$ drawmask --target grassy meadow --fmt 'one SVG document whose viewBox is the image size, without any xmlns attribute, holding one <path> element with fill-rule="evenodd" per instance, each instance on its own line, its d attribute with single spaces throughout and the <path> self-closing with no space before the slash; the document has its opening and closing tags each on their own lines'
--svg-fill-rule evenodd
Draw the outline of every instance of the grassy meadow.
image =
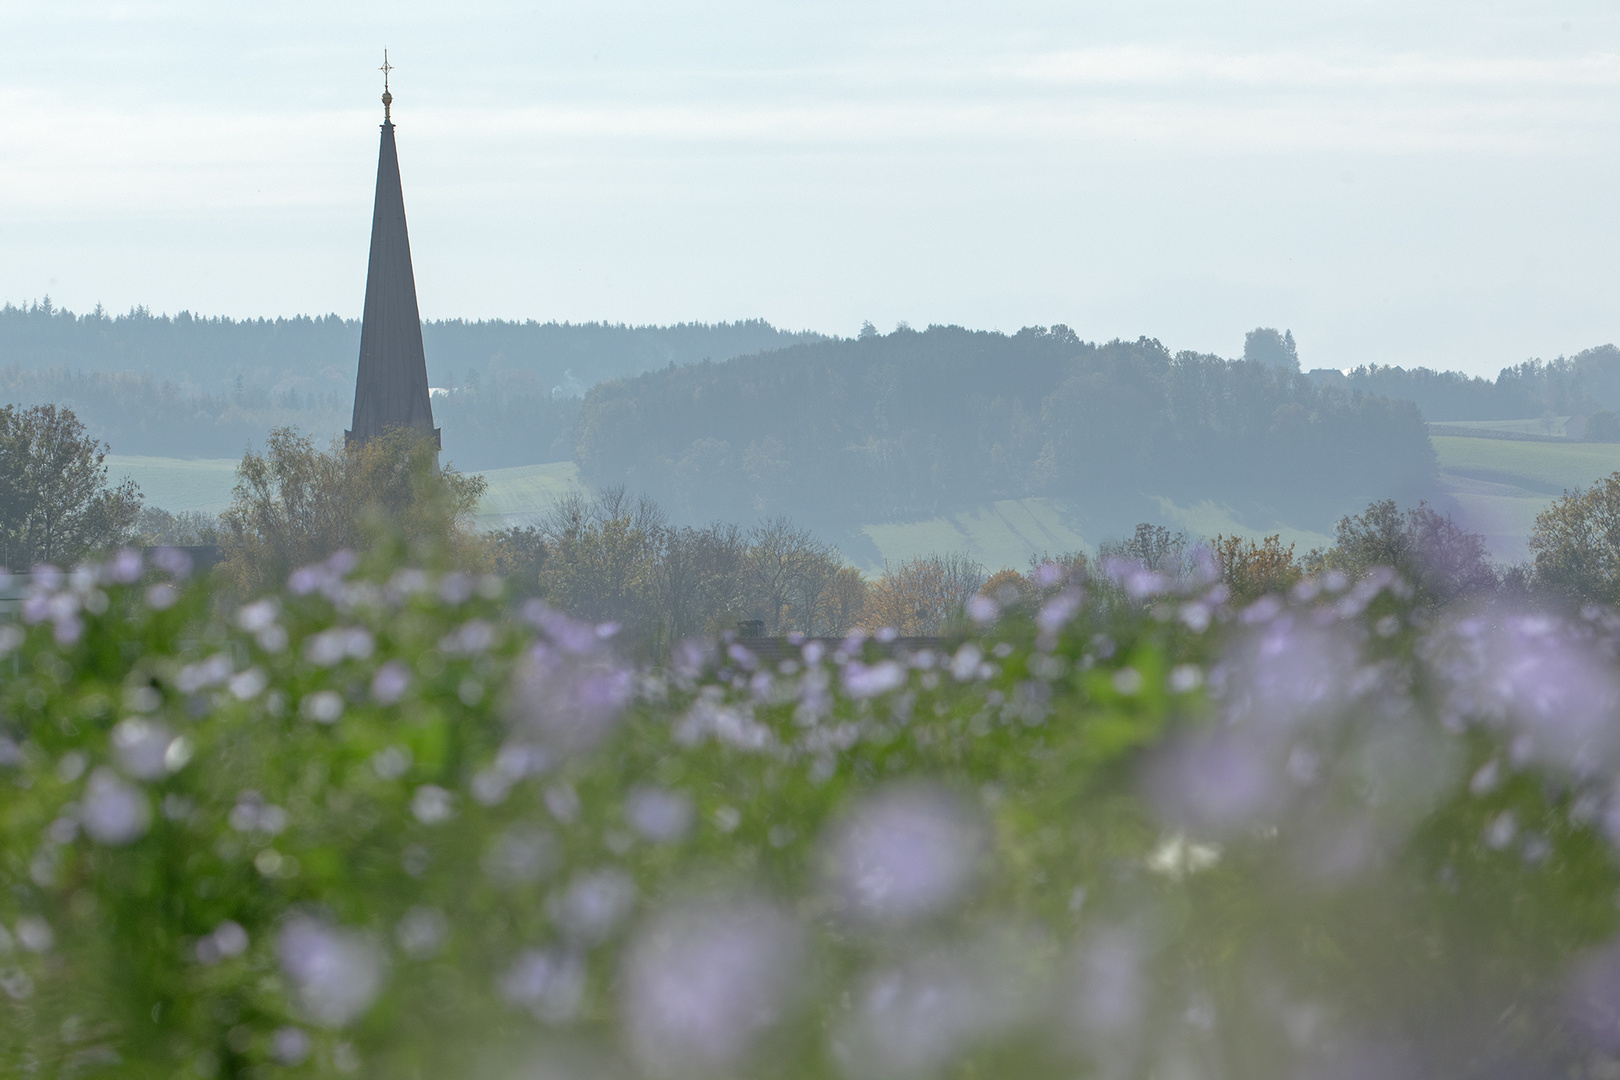
<svg viewBox="0 0 1620 1080">
<path fill-rule="evenodd" d="M 1565 491 L 1620 470 L 1620 444 L 1536 442 L 1436 434 L 1431 438 L 1438 454 L 1443 491 L 1468 526 L 1485 535 L 1496 558 L 1514 561 L 1527 557 L 1526 541 L 1537 513 Z M 1093 549 L 1109 536 L 1068 501 L 1048 497 L 993 502 L 959 513 L 918 521 L 869 524 L 839 541 L 849 558 L 866 573 L 881 572 L 883 565 L 930 552 L 965 551 L 988 567 L 1024 567 L 1032 553 Z M 110 476 L 136 480 L 149 504 L 175 512 L 194 510 L 216 513 L 228 506 L 234 481 L 235 460 L 108 455 Z M 480 525 L 490 530 L 528 523 L 579 482 L 575 465 L 567 461 L 484 471 L 490 488 L 477 514 Z M 1285 523 L 1240 520 L 1226 507 L 1212 502 L 1183 506 L 1158 498 L 1158 520 L 1201 536 L 1223 533 L 1257 537 L 1275 532 L 1302 552 L 1331 543 L 1328 535 Z M 1543 421 L 1513 421 L 1493 426 L 1526 431 Z M 1487 421 L 1458 426 L 1486 428 Z"/>
<path fill-rule="evenodd" d="M 1526 541 L 1538 513 L 1566 490 L 1591 484 L 1594 480 L 1620 470 L 1620 444 L 1536 442 L 1438 435 L 1431 437 L 1439 459 L 1443 489 L 1455 502 L 1457 512 L 1469 527 L 1485 535 L 1495 558 L 1515 562 L 1528 556 Z"/>
</svg>

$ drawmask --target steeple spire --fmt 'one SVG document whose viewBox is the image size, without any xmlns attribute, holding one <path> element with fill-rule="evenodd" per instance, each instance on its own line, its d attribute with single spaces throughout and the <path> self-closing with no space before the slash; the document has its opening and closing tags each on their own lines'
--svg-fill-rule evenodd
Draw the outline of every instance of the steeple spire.
<svg viewBox="0 0 1620 1080">
<path fill-rule="evenodd" d="M 389 89 L 389 74 L 394 67 L 388 61 L 387 51 L 385 48 L 385 61 L 380 70 L 385 74 L 385 89 L 381 99 L 385 107 L 385 123 L 391 124 L 391 106 L 393 98 Z"/>
<path fill-rule="evenodd" d="M 373 221 L 352 426 L 345 434 L 349 445 L 359 445 L 394 428 L 409 428 L 440 443 L 440 431 L 433 424 L 420 321 L 391 113 L 392 94 L 387 88 L 387 75 L 392 69 L 385 56 L 384 122 L 381 132 Z"/>
</svg>

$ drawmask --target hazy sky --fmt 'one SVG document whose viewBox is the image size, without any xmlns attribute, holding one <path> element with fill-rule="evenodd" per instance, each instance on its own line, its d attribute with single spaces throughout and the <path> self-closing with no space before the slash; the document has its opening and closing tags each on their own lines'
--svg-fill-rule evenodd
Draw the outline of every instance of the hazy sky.
<svg viewBox="0 0 1620 1080">
<path fill-rule="evenodd" d="M 863 320 L 1001 328 L 1066 322 L 1087 338 L 1156 336 L 1171 347 L 1238 354 L 1246 328 L 1291 327 L 1307 366 L 1418 362 L 1491 374 L 1505 364 L 1620 339 L 1620 10 L 1612 3 L 1308 3 L 774 2 L 667 4 L 68 2 L 0 2 L 0 302 L 51 297 L 65 306 L 250 315 L 359 311 L 363 291 L 385 45 L 395 65 L 395 113 L 421 305 L 425 315 L 660 322 L 764 317 L 782 326 L 853 334 Z"/>
</svg>

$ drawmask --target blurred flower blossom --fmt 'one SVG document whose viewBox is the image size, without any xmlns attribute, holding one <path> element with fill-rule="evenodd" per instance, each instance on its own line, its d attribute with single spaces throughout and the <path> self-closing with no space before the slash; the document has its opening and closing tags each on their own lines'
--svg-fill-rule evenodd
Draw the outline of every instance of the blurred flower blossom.
<svg viewBox="0 0 1620 1080">
<path fill-rule="evenodd" d="M 970 619 L 978 626 L 985 627 L 994 623 L 1000 617 L 1000 605 L 993 598 L 980 594 L 976 594 L 967 601 L 966 611 Z"/>
<path fill-rule="evenodd" d="M 856 699 L 870 698 L 893 692 L 906 684 L 908 677 L 905 667 L 891 659 L 868 665 L 852 659 L 842 670 L 842 678 L 845 690 Z"/>
<path fill-rule="evenodd" d="M 222 922 L 209 934 L 198 941 L 195 947 L 195 954 L 199 962 L 205 965 L 212 965 L 224 959 L 239 957 L 245 953 L 249 944 L 249 937 L 244 928 L 234 921 L 227 920 Z"/>
<path fill-rule="evenodd" d="M 454 801 L 452 793 L 437 785 L 425 784 L 416 788 L 411 801 L 411 810 L 414 817 L 420 822 L 427 825 L 436 825 L 448 820 L 454 813 Z"/>
<path fill-rule="evenodd" d="M 50 950 L 55 942 L 55 934 L 50 924 L 40 916 L 26 915 L 18 919 L 15 925 L 15 935 L 17 940 L 25 950 L 38 954 Z"/>
<path fill-rule="evenodd" d="M 692 800 L 687 795 L 658 788 L 642 787 L 632 791 L 626 802 L 626 815 L 632 828 L 646 839 L 656 842 L 672 842 L 683 838 L 691 827 L 694 815 Z"/>
<path fill-rule="evenodd" d="M 708 738 L 739 749 L 764 750 L 776 745 L 775 737 L 769 728 L 754 719 L 751 708 L 745 703 L 732 705 L 726 702 L 724 692 L 718 687 L 710 686 L 704 688 L 675 726 L 674 739 L 681 745 L 692 746 Z"/>
<path fill-rule="evenodd" d="M 903 785 L 858 801 L 834 831 L 827 850 L 832 883 L 849 917 L 877 921 L 900 921 L 934 913 L 952 904 L 963 892 L 976 872 L 987 845 L 988 835 L 978 814 L 967 804 L 941 788 Z"/>
<path fill-rule="evenodd" d="M 302 914 L 291 917 L 282 927 L 277 938 L 276 954 L 281 967 L 294 987 L 299 1008 L 313 1022 L 327 1028 L 341 1028 L 355 1021 L 369 1009 L 382 987 L 384 968 L 382 955 L 373 939 L 361 932 L 334 926 L 318 916 Z"/>
<path fill-rule="evenodd" d="M 1076 955 L 1068 982 L 1067 999 L 1057 1010 L 1056 1022 L 1075 1050 L 1092 1060 L 1100 1075 L 1113 1078 L 1133 1075 L 1142 1052 L 1148 1016 L 1149 990 L 1145 969 L 1146 950 L 1140 933 L 1122 925 L 1097 926 L 1087 934 Z"/>
<path fill-rule="evenodd" d="M 425 959 L 437 954 L 449 936 L 449 922 L 443 912 L 429 906 L 417 905 L 409 909 L 396 925 L 395 932 L 396 939 L 402 951 L 412 959 Z"/>
<path fill-rule="evenodd" d="M 312 1041 L 307 1032 L 300 1028 L 292 1026 L 284 1026 L 277 1029 L 271 1037 L 270 1049 L 271 1057 L 279 1064 L 289 1067 L 296 1067 L 308 1059 L 312 1049 Z"/>
<path fill-rule="evenodd" d="M 630 912 L 635 903 L 635 884 L 628 874 L 618 868 L 608 868 L 578 875 L 569 884 L 560 898 L 554 917 L 571 938 L 586 944 L 598 942 L 609 936 Z"/>
<path fill-rule="evenodd" d="M 1525 740 L 1523 746 L 1531 759 L 1584 778 L 1615 767 L 1620 756 L 1620 728 L 1612 720 L 1620 711 L 1620 678 L 1587 632 L 1553 616 L 1517 615 L 1498 620 L 1468 617 L 1447 621 L 1426 636 L 1419 651 L 1443 684 L 1445 715 L 1457 724 L 1472 720 L 1510 728 Z"/>
<path fill-rule="evenodd" d="M 144 569 L 142 556 L 139 551 L 128 548 L 120 548 L 105 565 L 104 570 L 105 579 L 112 584 L 130 584 L 138 580 Z"/>
<path fill-rule="evenodd" d="M 229 690 L 238 700 L 247 701 L 259 696 L 269 686 L 269 677 L 261 668 L 251 667 L 231 677 L 228 682 Z"/>
<path fill-rule="evenodd" d="M 1037 998 L 1021 942 L 1004 938 L 960 943 L 954 947 L 937 948 L 866 975 L 852 995 L 853 1015 L 834 1033 L 833 1052 L 848 1075 L 875 1080 L 931 1075 L 947 1065 L 977 1041 L 1006 1032 L 1025 1018 Z"/>
<path fill-rule="evenodd" d="M 228 653 L 220 652 L 199 662 L 183 666 L 175 677 L 175 686 L 181 693 L 188 694 L 210 687 L 225 683 L 233 673 L 234 666 Z"/>
<path fill-rule="evenodd" d="M 283 808 L 266 802 L 257 791 L 245 790 L 238 794 L 236 802 L 228 816 L 229 823 L 235 831 L 246 833 L 258 833 L 269 838 L 278 835 L 286 828 L 289 817 Z"/>
<path fill-rule="evenodd" d="M 500 980 L 499 989 L 503 998 L 515 1005 L 528 1009 L 539 1019 L 551 1023 L 566 1023 L 576 1016 L 584 992 L 585 972 L 583 961 L 577 954 L 554 950 L 531 949 L 522 952 Z"/>
<path fill-rule="evenodd" d="M 18 966 L 8 966 L 0 969 L 0 990 L 14 1001 L 24 1001 L 31 997 L 34 991 L 34 984 L 32 978 Z"/>
<path fill-rule="evenodd" d="M 406 774 L 412 766 L 412 754 L 408 747 L 395 745 L 384 748 L 371 755 L 370 762 L 372 769 L 379 779 L 390 780 L 398 779 Z"/>
<path fill-rule="evenodd" d="M 320 690 L 305 696 L 300 702 L 299 712 L 306 719 L 321 723 L 331 724 L 340 719 L 344 710 L 343 698 L 335 690 Z"/>
<path fill-rule="evenodd" d="M 86 832 L 97 842 L 115 846 L 131 843 L 145 835 L 151 823 L 151 806 L 142 792 L 103 766 L 91 773 L 80 809 L 80 818 Z"/>
<path fill-rule="evenodd" d="M 777 1022 L 789 1007 L 800 981 L 804 955 L 803 933 L 794 921 L 771 904 L 758 900 L 710 900 L 664 910 L 639 929 L 629 947 L 620 984 L 622 1018 L 633 1054 L 646 1072 L 656 1076 L 711 1076 L 734 1069 L 743 1063 L 759 1036 Z"/>
<path fill-rule="evenodd" d="M 411 678 L 410 668 L 398 660 L 390 660 L 381 665 L 376 672 L 371 683 L 371 694 L 379 704 L 390 705 L 398 702 L 409 686 Z"/>
<path fill-rule="evenodd" d="M 139 717 L 129 717 L 113 727 L 110 740 L 120 767 L 126 774 L 136 779 L 153 780 L 162 777 L 170 771 L 167 765 L 168 752 L 174 737 L 167 727 L 158 722 Z"/>
<path fill-rule="evenodd" d="M 555 648 L 542 643 L 531 648 L 520 663 L 515 678 L 511 717 L 514 727 L 558 755 L 577 754 L 595 745 L 614 725 L 631 698 L 633 687 L 631 673 L 595 651 L 597 643 L 592 634 L 590 649 Z"/>
</svg>

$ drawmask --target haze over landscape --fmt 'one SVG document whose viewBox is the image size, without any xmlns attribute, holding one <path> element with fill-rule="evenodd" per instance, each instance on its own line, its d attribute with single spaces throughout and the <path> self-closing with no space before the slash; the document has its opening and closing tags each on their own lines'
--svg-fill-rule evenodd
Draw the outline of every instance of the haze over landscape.
<svg viewBox="0 0 1620 1080">
<path fill-rule="evenodd" d="M 764 318 L 779 327 L 853 336 L 863 320 L 1000 329 L 1065 322 L 1089 341 L 1152 335 L 1174 348 L 1231 355 L 1254 325 L 1292 327 L 1316 367 L 1414 363 L 1486 376 L 1532 356 L 1566 355 L 1612 339 L 1618 300 L 1604 277 L 1613 245 L 1620 18 L 1608 4 L 1220 4 L 710 4 L 688 7 L 616 2 L 575 9 L 469 2 L 449 20 L 431 3 L 224 7 L 192 1 L 49 4 L 7 0 L 0 133 L 6 147 L 0 299 L 213 315 L 357 314 L 366 237 L 378 40 L 391 47 L 424 316 L 658 323 Z"/>
<path fill-rule="evenodd" d="M 0 1075 L 60 1080 L 968 1080 L 1380 1080 L 1620 1077 L 1620 291 L 1616 286 L 1620 10 L 1599 3 L 1418 3 L 698 2 L 215 5 L 192 0 L 0 4 Z"/>
</svg>

